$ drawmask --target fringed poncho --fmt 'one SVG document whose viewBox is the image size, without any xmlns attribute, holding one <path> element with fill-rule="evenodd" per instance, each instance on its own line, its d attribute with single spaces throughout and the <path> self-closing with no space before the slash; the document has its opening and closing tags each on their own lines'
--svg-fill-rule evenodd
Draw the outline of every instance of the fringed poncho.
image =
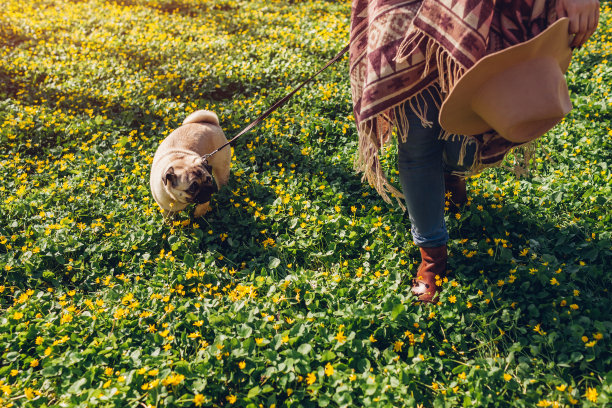
<svg viewBox="0 0 612 408">
<path fill-rule="evenodd" d="M 397 135 L 405 141 L 409 126 L 405 113 L 406 104 L 426 124 L 425 114 L 427 107 L 422 101 L 424 93 L 435 93 L 439 100 L 443 100 L 459 78 L 483 56 L 534 37 L 555 21 L 554 0 L 353 0 L 350 39 L 350 77 L 354 113 L 359 135 L 359 148 L 356 167 L 387 202 L 391 201 L 389 195 L 396 197 L 401 207 L 402 193 L 389 183 L 379 161 L 379 152 L 389 140 L 393 129 L 403 129 L 405 133 Z M 469 173 L 473 174 L 501 162 L 507 152 L 518 145 L 505 140 L 494 132 L 473 136 L 479 143 L 478 155 Z M 454 136 L 443 133 L 438 137 L 447 138 Z"/>
</svg>

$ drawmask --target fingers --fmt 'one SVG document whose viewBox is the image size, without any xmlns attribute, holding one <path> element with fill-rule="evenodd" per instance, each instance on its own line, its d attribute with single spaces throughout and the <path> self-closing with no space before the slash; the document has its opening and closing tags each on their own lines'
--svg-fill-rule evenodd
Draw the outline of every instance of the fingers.
<svg viewBox="0 0 612 408">
<path fill-rule="evenodd" d="M 580 19 L 578 15 L 574 15 L 573 17 L 570 17 L 569 28 L 569 32 L 570 34 L 574 34 L 574 37 L 570 45 L 573 48 L 578 47 L 580 43 L 579 41 L 582 37 L 580 34 Z"/>
<path fill-rule="evenodd" d="M 558 18 L 568 17 L 570 19 L 569 28 L 569 33 L 575 35 L 571 42 L 571 47 L 581 47 L 591 36 L 596 30 L 599 19 L 599 0 L 559 0 L 556 4 L 556 10 Z"/>
<path fill-rule="evenodd" d="M 588 16 L 581 15 L 578 21 L 578 28 L 575 32 L 576 34 L 572 43 L 572 47 L 581 47 L 585 43 L 587 39 L 588 29 Z"/>
<path fill-rule="evenodd" d="M 589 28 L 590 28 L 587 34 L 587 39 L 591 37 L 597 29 L 598 17 L 597 15 L 592 15 L 589 20 Z"/>
</svg>

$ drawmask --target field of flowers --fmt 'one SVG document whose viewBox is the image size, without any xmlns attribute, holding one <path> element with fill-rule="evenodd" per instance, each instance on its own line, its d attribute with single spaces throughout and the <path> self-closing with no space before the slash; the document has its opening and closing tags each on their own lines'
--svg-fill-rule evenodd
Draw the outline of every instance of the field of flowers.
<svg viewBox="0 0 612 408">
<path fill-rule="evenodd" d="M 418 305 L 408 292 L 419 258 L 401 210 L 387 204 L 351 170 L 357 142 L 350 101 L 347 58 L 328 70 L 234 147 L 231 184 L 213 198 L 213 212 L 195 220 L 186 212 L 167 224 L 149 194 L 148 173 L 157 144 L 196 108 L 214 109 L 230 137 L 339 51 L 348 39 L 350 2 L 251 0 L 4 0 L 0 20 L 0 407 L 20 406 L 179 407 L 469 406 L 556 407 L 612 406 L 612 219 L 612 176 L 610 171 L 612 140 L 612 8 L 604 1 L 599 31 L 575 56 L 567 77 L 575 110 L 538 145 L 530 172 L 518 178 L 512 170 L 516 157 L 509 157 L 504 166 L 469 179 L 469 205 L 448 214 L 451 273 L 438 305 Z M 383 160 L 391 179 L 397 178 L 393 148 Z"/>
</svg>

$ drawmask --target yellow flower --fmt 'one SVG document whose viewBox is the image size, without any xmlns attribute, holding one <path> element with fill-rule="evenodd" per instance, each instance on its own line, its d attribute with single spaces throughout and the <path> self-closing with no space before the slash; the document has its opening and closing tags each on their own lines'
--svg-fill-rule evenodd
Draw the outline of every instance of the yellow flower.
<svg viewBox="0 0 612 408">
<path fill-rule="evenodd" d="M 550 401 L 546 400 L 540 400 L 537 405 L 539 407 L 547 407 L 551 405 L 552 403 Z"/>
<path fill-rule="evenodd" d="M 328 362 L 325 367 L 324 371 L 327 376 L 331 376 L 334 372 L 334 369 L 332 365 Z"/>
<path fill-rule="evenodd" d="M 307 375 L 306 381 L 308 385 L 312 385 L 316 380 L 316 376 L 314 372 L 312 372 Z"/>
<path fill-rule="evenodd" d="M 534 327 L 534 331 L 535 331 L 539 334 L 543 336 L 546 335 L 546 332 L 542 330 L 541 331 L 540 324 L 538 324 Z"/>
<path fill-rule="evenodd" d="M 199 407 L 200 406 L 204 403 L 206 402 L 206 398 L 202 395 L 200 394 L 196 394 L 194 397 L 193 401 L 195 405 Z"/>
<path fill-rule="evenodd" d="M 570 307 L 572 310 L 576 310 L 580 308 L 579 307 L 577 304 L 571 304 Z"/>
<path fill-rule="evenodd" d="M 568 387 L 564 384 L 563 384 L 559 386 L 556 386 L 556 389 L 561 392 L 566 391 L 564 390 Z"/>
<path fill-rule="evenodd" d="M 463 373 L 458 374 L 458 378 L 462 380 L 465 380 L 466 379 L 466 375 L 465 372 L 461 372 Z"/>
<path fill-rule="evenodd" d="M 369 337 L 369 341 L 373 343 L 373 342 L 377 342 L 377 340 L 373 337 L 375 336 L 371 335 Z"/>
<path fill-rule="evenodd" d="M 504 373 L 503 377 L 505 381 L 509 381 L 513 378 L 512 377 L 510 374 Z"/>
<path fill-rule="evenodd" d="M 450 303 L 455 303 L 456 301 L 456 297 L 455 295 L 451 295 L 448 299 Z"/>
<path fill-rule="evenodd" d="M 35 359 L 31 361 L 30 364 L 31 367 L 35 367 L 39 366 L 39 360 L 37 359 Z"/>
<path fill-rule="evenodd" d="M 550 284 L 554 286 L 555 285 L 560 285 L 560 284 L 557 280 L 557 279 L 553 277 L 550 281 Z"/>
<path fill-rule="evenodd" d="M 230 395 L 226 397 L 227 401 L 231 404 L 234 404 L 236 402 L 237 398 L 235 395 Z"/>
<path fill-rule="evenodd" d="M 246 365 L 245 361 L 240 361 L 238 365 L 241 370 L 245 368 L 246 366 Z"/>
<path fill-rule="evenodd" d="M 588 387 L 586 392 L 585 397 L 590 401 L 595 403 L 596 401 L 597 403 L 598 395 L 597 390 L 594 388 Z"/>
<path fill-rule="evenodd" d="M 33 399 L 35 395 L 34 394 L 34 390 L 31 388 L 25 388 L 24 392 L 27 399 L 29 400 Z"/>
<path fill-rule="evenodd" d="M 345 342 L 347 338 L 344 334 L 344 331 L 342 330 L 341 329 L 335 337 L 336 340 L 341 344 Z"/>
<path fill-rule="evenodd" d="M 162 381 L 162 384 L 165 386 L 171 385 L 176 386 L 178 385 L 184 380 L 185 376 L 180 374 L 172 374 Z"/>
<path fill-rule="evenodd" d="M 396 340 L 393 346 L 395 352 L 401 352 L 402 348 L 402 347 L 404 344 L 404 342 L 400 340 Z"/>
</svg>

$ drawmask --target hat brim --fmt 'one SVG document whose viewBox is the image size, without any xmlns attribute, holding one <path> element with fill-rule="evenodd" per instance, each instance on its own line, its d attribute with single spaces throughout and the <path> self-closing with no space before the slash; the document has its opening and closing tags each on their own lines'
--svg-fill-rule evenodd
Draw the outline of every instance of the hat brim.
<svg viewBox="0 0 612 408">
<path fill-rule="evenodd" d="M 568 30 L 569 26 L 569 18 L 561 18 L 537 36 L 527 41 L 488 55 L 481 59 L 461 77 L 442 104 L 439 114 L 439 122 L 443 129 L 453 134 L 474 135 L 483 133 L 492 130 L 491 126 L 472 109 L 472 102 L 473 98 L 484 83 L 501 74 L 510 67 L 518 65 L 528 60 L 543 57 L 552 57 L 558 62 L 560 70 L 565 74 L 571 61 L 572 52 L 570 47 L 571 37 Z"/>
</svg>

